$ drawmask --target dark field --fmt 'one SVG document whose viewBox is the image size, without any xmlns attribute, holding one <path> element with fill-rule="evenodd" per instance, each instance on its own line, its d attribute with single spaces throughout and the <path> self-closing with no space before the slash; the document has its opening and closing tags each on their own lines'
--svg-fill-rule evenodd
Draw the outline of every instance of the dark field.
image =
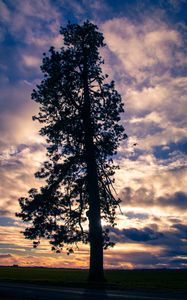
<svg viewBox="0 0 187 300">
<path fill-rule="evenodd" d="M 110 288 L 122 289 L 127 288 L 144 288 L 153 289 L 157 288 L 164 289 L 187 289 L 187 270 L 105 270 L 106 282 L 106 286 Z M 10 267 L 0 267 L 0 280 L 2 281 L 6 280 L 11 281 L 40 284 L 44 284 L 74 287 L 86 287 L 90 284 L 86 281 L 88 270 L 61 269 L 43 268 L 32 268 Z"/>
</svg>

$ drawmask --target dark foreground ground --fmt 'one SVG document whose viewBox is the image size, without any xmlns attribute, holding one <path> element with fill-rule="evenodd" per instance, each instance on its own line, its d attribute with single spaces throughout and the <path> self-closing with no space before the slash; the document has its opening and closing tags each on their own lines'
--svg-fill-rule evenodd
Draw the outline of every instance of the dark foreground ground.
<svg viewBox="0 0 187 300">
<path fill-rule="evenodd" d="M 73 300 L 92 299 L 102 300 L 111 299 L 164 299 L 187 299 L 187 270 L 110 270 L 106 271 L 106 282 L 104 286 L 90 284 L 86 281 L 87 275 L 87 270 L 70 270 L 58 269 L 36 268 L 2 267 L 0 267 L 0 299 L 5 300 L 15 299 L 16 300 L 26 300 L 43 299 L 48 300 L 69 299 Z"/>
<path fill-rule="evenodd" d="M 48 286 L 36 285 L 24 283 L 0 282 L 0 299 L 5 300 L 12 300 L 10 299 L 19 300 L 37 300 L 35 299 L 44 300 L 96 300 L 120 300 L 124 299 L 151 300 L 162 300 L 171 299 L 183 300 L 187 299 L 187 295 L 185 291 L 179 290 L 175 291 L 158 289 L 157 290 L 147 289 L 136 289 L 114 290 L 95 288 L 72 288 Z"/>
</svg>

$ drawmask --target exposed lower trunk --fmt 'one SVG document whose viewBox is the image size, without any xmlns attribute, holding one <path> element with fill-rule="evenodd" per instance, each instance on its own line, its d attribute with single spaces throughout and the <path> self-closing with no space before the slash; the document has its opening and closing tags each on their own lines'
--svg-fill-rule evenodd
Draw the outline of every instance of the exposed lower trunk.
<svg viewBox="0 0 187 300">
<path fill-rule="evenodd" d="M 93 222 L 89 221 L 90 223 L 90 263 L 88 280 L 90 281 L 99 282 L 103 282 L 104 280 L 103 260 L 103 253 L 102 236 L 102 232 L 101 227 L 96 230 L 94 231 L 96 232 L 92 232 L 91 228 L 93 224 L 91 223 Z"/>
<path fill-rule="evenodd" d="M 92 161 L 88 161 L 88 183 L 89 205 L 89 230 L 90 252 L 90 261 L 89 278 L 87 278 L 91 281 L 95 281 L 100 282 L 104 281 L 103 260 L 103 241 L 101 221 L 100 210 L 100 206 L 99 189 L 97 180 L 96 163 Z"/>
</svg>

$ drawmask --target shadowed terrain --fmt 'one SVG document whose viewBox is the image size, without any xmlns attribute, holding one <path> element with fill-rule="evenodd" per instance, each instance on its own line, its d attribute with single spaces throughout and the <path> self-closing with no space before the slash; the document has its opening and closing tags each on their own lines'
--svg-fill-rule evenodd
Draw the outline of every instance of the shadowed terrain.
<svg viewBox="0 0 187 300">
<path fill-rule="evenodd" d="M 150 289 L 169 289 L 173 290 L 180 289 L 187 289 L 187 270 L 183 269 L 168 270 L 162 269 L 157 270 L 106 270 L 105 272 L 106 280 L 105 287 L 111 289 L 118 289 L 118 290 L 130 288 L 131 289 L 143 288 Z M 92 283 L 87 282 L 88 270 L 68 269 L 42 268 L 8 267 L 0 267 L 0 281 L 6 281 L 26 283 L 32 283 L 36 284 L 61 286 L 70 287 L 78 287 L 83 288 L 88 287 L 93 287 Z M 97 284 L 97 288 L 100 286 Z"/>
</svg>

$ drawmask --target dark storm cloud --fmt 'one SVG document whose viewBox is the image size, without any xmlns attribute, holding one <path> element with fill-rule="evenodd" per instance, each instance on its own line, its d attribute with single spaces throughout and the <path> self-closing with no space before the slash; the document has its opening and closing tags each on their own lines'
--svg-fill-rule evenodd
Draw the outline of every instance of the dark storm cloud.
<svg viewBox="0 0 187 300">
<path fill-rule="evenodd" d="M 187 225 L 182 224 L 180 223 L 176 223 L 178 224 L 174 224 L 172 227 L 177 230 L 177 232 L 182 239 L 187 239 Z"/>
<path fill-rule="evenodd" d="M 124 205 L 141 206 L 146 206 L 170 207 L 174 207 L 178 209 L 178 210 L 182 210 L 187 208 L 187 195 L 185 192 L 181 191 L 175 193 L 171 195 L 167 195 L 162 197 L 155 197 L 154 192 L 145 188 L 140 188 L 136 190 L 133 190 L 133 189 L 129 187 L 125 187 L 121 192 L 120 197 Z"/>
<path fill-rule="evenodd" d="M 168 261 L 168 262 L 173 259 L 177 259 L 182 257 L 187 257 L 187 240 L 183 239 L 176 231 L 171 229 L 171 231 L 165 232 L 164 231 L 165 237 L 163 240 L 157 241 L 162 243 L 157 244 L 162 247 L 162 250 L 160 254 L 160 258 L 163 259 L 167 259 Z"/>
<path fill-rule="evenodd" d="M 151 206 L 154 204 L 155 196 L 154 197 L 154 192 L 145 188 L 140 188 L 136 190 L 134 190 L 130 187 L 126 187 L 121 191 L 120 196 L 121 201 L 122 199 L 122 203 L 125 207 L 125 205 L 132 206 L 140 206 L 140 205 L 144 207 Z"/>
<path fill-rule="evenodd" d="M 161 256 L 165 257 L 172 258 L 180 256 L 186 256 L 187 258 L 187 249 L 186 251 L 187 244 L 185 243 L 184 245 L 180 245 L 180 241 L 179 240 L 179 245 L 173 245 L 173 247 L 172 248 L 168 247 L 166 247 L 166 249 L 162 252 Z"/>
<path fill-rule="evenodd" d="M 134 241 L 141 242 L 146 242 L 152 240 L 158 239 L 163 237 L 163 234 L 159 232 L 155 232 L 155 231 L 148 227 L 145 227 L 145 228 L 141 230 L 141 229 L 134 228 L 124 229 L 122 233 L 123 234 L 129 239 L 130 239 Z"/>
<path fill-rule="evenodd" d="M 124 229 L 120 230 L 116 228 L 111 228 L 110 230 L 111 240 L 115 242 L 127 242 L 127 240 L 130 240 L 136 242 L 148 242 L 150 241 L 159 239 L 163 237 L 164 235 L 163 233 L 159 232 L 158 232 L 149 227 L 145 227 L 141 229 L 133 228 Z"/>
<path fill-rule="evenodd" d="M 174 259 L 170 260 L 170 264 L 174 267 L 178 267 L 180 264 L 181 267 L 185 265 L 187 268 L 187 257 L 186 259 L 184 258 L 185 259 L 181 258 L 177 258 L 179 259 Z"/>
<path fill-rule="evenodd" d="M 170 196 L 169 194 L 167 197 L 161 197 L 157 199 L 157 200 L 161 207 L 162 206 L 172 206 L 178 208 L 182 210 L 187 208 L 187 194 L 183 192 L 177 192 Z"/>
</svg>

